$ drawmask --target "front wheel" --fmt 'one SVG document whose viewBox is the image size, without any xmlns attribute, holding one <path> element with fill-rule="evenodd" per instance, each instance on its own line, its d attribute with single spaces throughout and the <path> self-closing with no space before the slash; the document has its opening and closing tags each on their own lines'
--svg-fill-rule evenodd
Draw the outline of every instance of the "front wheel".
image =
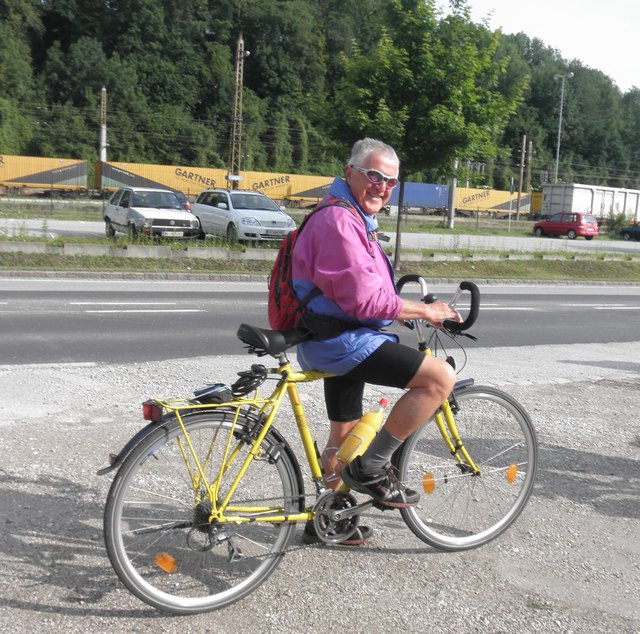
<svg viewBox="0 0 640 634">
<path fill-rule="evenodd" d="M 234 223 L 230 223 L 227 228 L 226 235 L 227 243 L 234 244 L 238 242 L 238 232 Z"/>
<path fill-rule="evenodd" d="M 453 458 L 433 418 L 407 440 L 399 456 L 397 466 L 402 482 L 423 494 L 418 505 L 401 510 L 403 518 L 414 534 L 433 547 L 448 551 L 460 551 L 483 545 L 503 533 L 515 520 L 524 508 L 533 489 L 538 460 L 537 437 L 528 415 L 517 401 L 502 391 L 489 387 L 474 386 L 455 391 L 453 402 L 458 404 L 454 417 L 459 435 L 471 458 L 480 469 L 477 475 Z"/>
<path fill-rule="evenodd" d="M 194 614 L 224 607 L 246 596 L 268 577 L 280 561 L 295 529 L 294 523 L 259 521 L 270 515 L 279 517 L 299 510 L 301 495 L 294 465 L 283 447 L 284 440 L 270 431 L 251 461 L 225 513 L 239 521 L 223 522 L 209 521 L 213 495 L 218 503 L 224 498 L 250 448 L 244 441 L 260 423 L 255 417 L 241 412 L 234 424 L 234 411 L 210 410 L 183 418 L 193 453 L 185 442 L 184 434 L 175 419 L 169 419 L 140 441 L 123 463 L 115 477 L 108 495 L 104 518 L 105 543 L 110 560 L 121 581 L 137 597 L 160 610 L 176 614 Z M 194 453 L 206 476 L 206 486 L 194 461 Z"/>
<path fill-rule="evenodd" d="M 577 235 L 577 233 L 573 230 L 569 230 L 567 233 L 567 237 L 569 240 L 573 240 L 576 239 Z"/>
<path fill-rule="evenodd" d="M 535 235 L 538 237 L 543 237 L 544 235 L 544 233 L 542 229 L 538 227 L 535 231 Z"/>
</svg>

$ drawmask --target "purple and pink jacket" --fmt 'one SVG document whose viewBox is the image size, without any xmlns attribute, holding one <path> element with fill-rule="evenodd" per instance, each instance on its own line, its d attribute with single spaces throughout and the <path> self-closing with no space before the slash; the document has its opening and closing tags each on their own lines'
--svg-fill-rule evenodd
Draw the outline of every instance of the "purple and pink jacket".
<svg viewBox="0 0 640 634">
<path fill-rule="evenodd" d="M 361 323 L 363 327 L 346 331 L 330 339 L 314 339 L 299 344 L 297 348 L 298 360 L 302 368 L 334 373 L 338 375 L 345 374 L 369 356 L 385 341 L 398 341 L 397 335 L 378 330 L 392 323 L 402 309 L 402 301 L 396 293 L 391 265 L 377 240 L 371 236 L 377 228 L 376 219 L 364 213 L 358 206 L 345 182 L 336 177 L 326 198 L 336 197 L 349 201 L 357 211 L 360 217 L 341 206 L 329 206 L 315 213 L 307 222 L 304 229 L 297 237 L 292 259 L 292 274 L 294 290 L 299 297 L 303 297 L 316 285 L 323 294 L 311 300 L 306 306 L 315 313 Z"/>
</svg>

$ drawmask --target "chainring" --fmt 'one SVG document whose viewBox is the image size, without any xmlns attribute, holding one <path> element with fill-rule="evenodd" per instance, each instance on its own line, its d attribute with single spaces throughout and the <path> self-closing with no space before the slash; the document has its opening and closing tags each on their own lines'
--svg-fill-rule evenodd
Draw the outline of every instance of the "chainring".
<svg viewBox="0 0 640 634">
<path fill-rule="evenodd" d="M 359 515 L 355 515 L 349 518 L 336 522 L 332 521 L 330 515 L 330 511 L 342 510 L 357 506 L 357 501 L 352 494 L 344 492 L 339 492 L 327 491 L 319 497 L 314 507 L 315 514 L 313 519 L 315 531 L 322 542 L 329 544 L 341 543 L 353 535 L 358 525 L 359 519 Z"/>
</svg>

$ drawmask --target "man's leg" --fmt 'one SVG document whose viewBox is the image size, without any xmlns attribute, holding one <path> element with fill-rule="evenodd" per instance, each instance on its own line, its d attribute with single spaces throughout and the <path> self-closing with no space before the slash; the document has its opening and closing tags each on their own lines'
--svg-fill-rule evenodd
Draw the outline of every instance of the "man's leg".
<svg viewBox="0 0 640 634">
<path fill-rule="evenodd" d="M 356 459 L 343 470 L 342 477 L 346 484 L 357 491 L 371 495 L 376 501 L 385 506 L 400 508 L 416 504 L 420 494 L 402 485 L 390 467 L 390 460 L 395 450 L 399 448 L 403 441 L 430 418 L 444 399 L 448 397 L 455 383 L 455 371 L 444 361 L 435 357 L 413 358 L 420 363 L 409 380 L 405 383 L 407 390 L 394 406 L 382 428 L 362 456 Z M 361 364 L 361 376 L 369 375 L 371 382 L 383 384 L 378 370 L 374 366 L 374 361 L 393 377 L 394 372 L 401 373 L 402 367 L 410 372 L 411 354 L 402 346 L 388 346 L 376 356 L 370 357 L 372 363 L 368 366 Z M 394 357 L 398 357 L 397 367 L 394 366 Z"/>
<path fill-rule="evenodd" d="M 351 429 L 355 426 L 359 419 L 343 422 L 337 421 L 330 421 L 330 433 L 324 450 L 321 455 L 321 464 L 323 469 L 326 486 L 335 491 L 341 483 L 340 471 L 343 465 L 339 465 L 336 454 L 342 442 Z"/>
</svg>

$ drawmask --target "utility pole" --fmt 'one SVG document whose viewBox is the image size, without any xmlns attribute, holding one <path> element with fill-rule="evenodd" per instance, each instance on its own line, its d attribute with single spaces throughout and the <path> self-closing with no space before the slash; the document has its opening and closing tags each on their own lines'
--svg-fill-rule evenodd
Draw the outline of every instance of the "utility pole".
<svg viewBox="0 0 640 634">
<path fill-rule="evenodd" d="M 562 128 L 563 106 L 564 100 L 565 80 L 574 77 L 574 72 L 569 72 L 564 74 L 558 74 L 554 75 L 554 80 L 561 80 L 561 92 L 558 125 L 558 129 L 556 149 L 556 155 L 554 177 L 554 183 L 558 183 L 558 174 L 560 153 L 561 135 Z"/>
<path fill-rule="evenodd" d="M 232 128 L 229 161 L 229 173 L 227 177 L 231 182 L 233 189 L 237 188 L 240 179 L 241 159 L 242 125 L 242 104 L 243 82 L 243 72 L 244 58 L 248 56 L 250 52 L 245 52 L 242 33 L 240 33 L 237 42 L 235 66 L 235 74 L 233 110 L 232 121 Z"/>
<path fill-rule="evenodd" d="M 100 130 L 99 153 L 99 160 L 104 163 L 107 159 L 107 129 L 106 125 L 107 93 L 106 88 L 102 87 L 101 91 L 100 108 Z"/>
<path fill-rule="evenodd" d="M 526 134 L 524 134 L 522 138 L 522 144 L 520 162 L 520 168 L 518 186 L 518 191 L 516 207 L 516 221 L 519 221 L 520 211 L 520 203 L 522 192 L 523 187 L 524 169 L 524 165 L 526 153 Z"/>
<path fill-rule="evenodd" d="M 529 140 L 528 151 L 527 169 L 526 176 L 526 185 L 525 190 L 529 195 L 532 189 L 531 184 L 532 161 L 533 153 L 533 144 L 531 140 Z M 528 209 L 531 211 L 531 208 Z"/>
<path fill-rule="evenodd" d="M 456 189 L 457 185 L 457 179 L 458 161 L 456 158 L 453 162 L 453 173 L 449 189 L 448 210 L 448 215 L 446 228 L 450 229 L 454 229 L 455 215 Z"/>
</svg>

